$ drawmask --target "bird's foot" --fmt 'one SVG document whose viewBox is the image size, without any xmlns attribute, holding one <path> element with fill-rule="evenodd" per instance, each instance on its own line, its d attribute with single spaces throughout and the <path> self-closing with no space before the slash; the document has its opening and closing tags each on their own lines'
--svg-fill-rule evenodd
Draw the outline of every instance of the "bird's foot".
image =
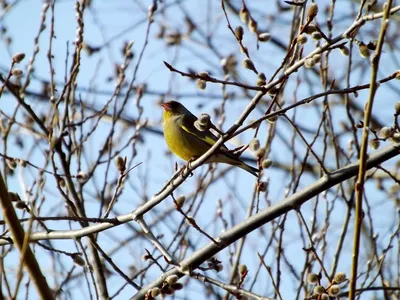
<svg viewBox="0 0 400 300">
<path fill-rule="evenodd" d="M 193 175 L 193 174 L 190 169 L 191 169 L 191 162 L 195 161 L 197 158 L 198 157 L 194 157 L 190 158 L 187 162 L 187 163 L 182 169 L 182 176 L 184 171 L 189 171 L 189 177 L 192 177 Z"/>
</svg>

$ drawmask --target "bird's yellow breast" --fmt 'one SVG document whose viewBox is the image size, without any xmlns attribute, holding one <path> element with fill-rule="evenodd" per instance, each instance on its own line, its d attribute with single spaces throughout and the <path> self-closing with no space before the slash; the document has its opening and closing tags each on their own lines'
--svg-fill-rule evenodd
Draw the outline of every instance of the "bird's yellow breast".
<svg viewBox="0 0 400 300">
<path fill-rule="evenodd" d="M 182 159 L 187 161 L 192 158 L 201 156 L 205 152 L 200 150 L 196 145 L 191 139 L 196 138 L 191 136 L 187 133 L 180 127 L 179 122 L 174 121 L 173 118 L 164 118 L 164 137 L 167 144 L 170 150 L 176 155 Z"/>
</svg>

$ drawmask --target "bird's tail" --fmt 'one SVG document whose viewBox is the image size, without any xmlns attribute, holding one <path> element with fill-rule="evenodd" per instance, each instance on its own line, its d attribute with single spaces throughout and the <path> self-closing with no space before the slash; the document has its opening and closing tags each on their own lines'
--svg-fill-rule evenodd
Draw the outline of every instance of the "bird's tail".
<svg viewBox="0 0 400 300">
<path fill-rule="evenodd" d="M 246 171 L 257 177 L 258 177 L 259 169 L 253 167 L 247 164 L 238 158 L 238 157 L 231 154 L 227 152 L 222 152 L 224 153 L 220 153 L 220 155 L 223 155 L 223 158 L 218 159 L 219 162 L 223 162 L 241 168 Z"/>
</svg>

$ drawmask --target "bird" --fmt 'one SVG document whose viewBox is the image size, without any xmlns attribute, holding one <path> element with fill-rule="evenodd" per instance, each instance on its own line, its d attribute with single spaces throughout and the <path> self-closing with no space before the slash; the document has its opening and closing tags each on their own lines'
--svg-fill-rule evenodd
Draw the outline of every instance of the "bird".
<svg viewBox="0 0 400 300">
<path fill-rule="evenodd" d="M 218 139 L 207 127 L 205 130 L 200 130 L 194 125 L 198 118 L 194 115 L 180 103 L 176 101 L 170 101 L 160 104 L 163 108 L 163 119 L 164 137 L 168 147 L 173 153 L 182 159 L 189 162 L 201 156 L 211 148 Z M 241 168 L 244 170 L 257 177 L 259 170 L 245 163 L 236 156 L 230 153 L 228 148 L 223 144 L 205 163 L 224 163 Z"/>
</svg>

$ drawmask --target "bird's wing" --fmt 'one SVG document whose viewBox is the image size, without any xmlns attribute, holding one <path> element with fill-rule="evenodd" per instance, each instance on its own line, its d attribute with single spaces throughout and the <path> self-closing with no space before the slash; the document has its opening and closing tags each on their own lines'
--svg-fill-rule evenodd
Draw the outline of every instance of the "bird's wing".
<svg viewBox="0 0 400 300">
<path fill-rule="evenodd" d="M 195 136 L 196 137 L 205 142 L 209 145 L 211 146 L 215 144 L 215 142 L 219 139 L 209 130 L 201 131 L 197 129 L 194 125 L 194 122 L 198 119 L 193 115 L 189 116 L 185 116 L 180 124 L 181 128 L 188 133 Z M 225 150 L 229 150 L 228 149 L 225 145 L 221 145 L 221 149 Z"/>
</svg>

